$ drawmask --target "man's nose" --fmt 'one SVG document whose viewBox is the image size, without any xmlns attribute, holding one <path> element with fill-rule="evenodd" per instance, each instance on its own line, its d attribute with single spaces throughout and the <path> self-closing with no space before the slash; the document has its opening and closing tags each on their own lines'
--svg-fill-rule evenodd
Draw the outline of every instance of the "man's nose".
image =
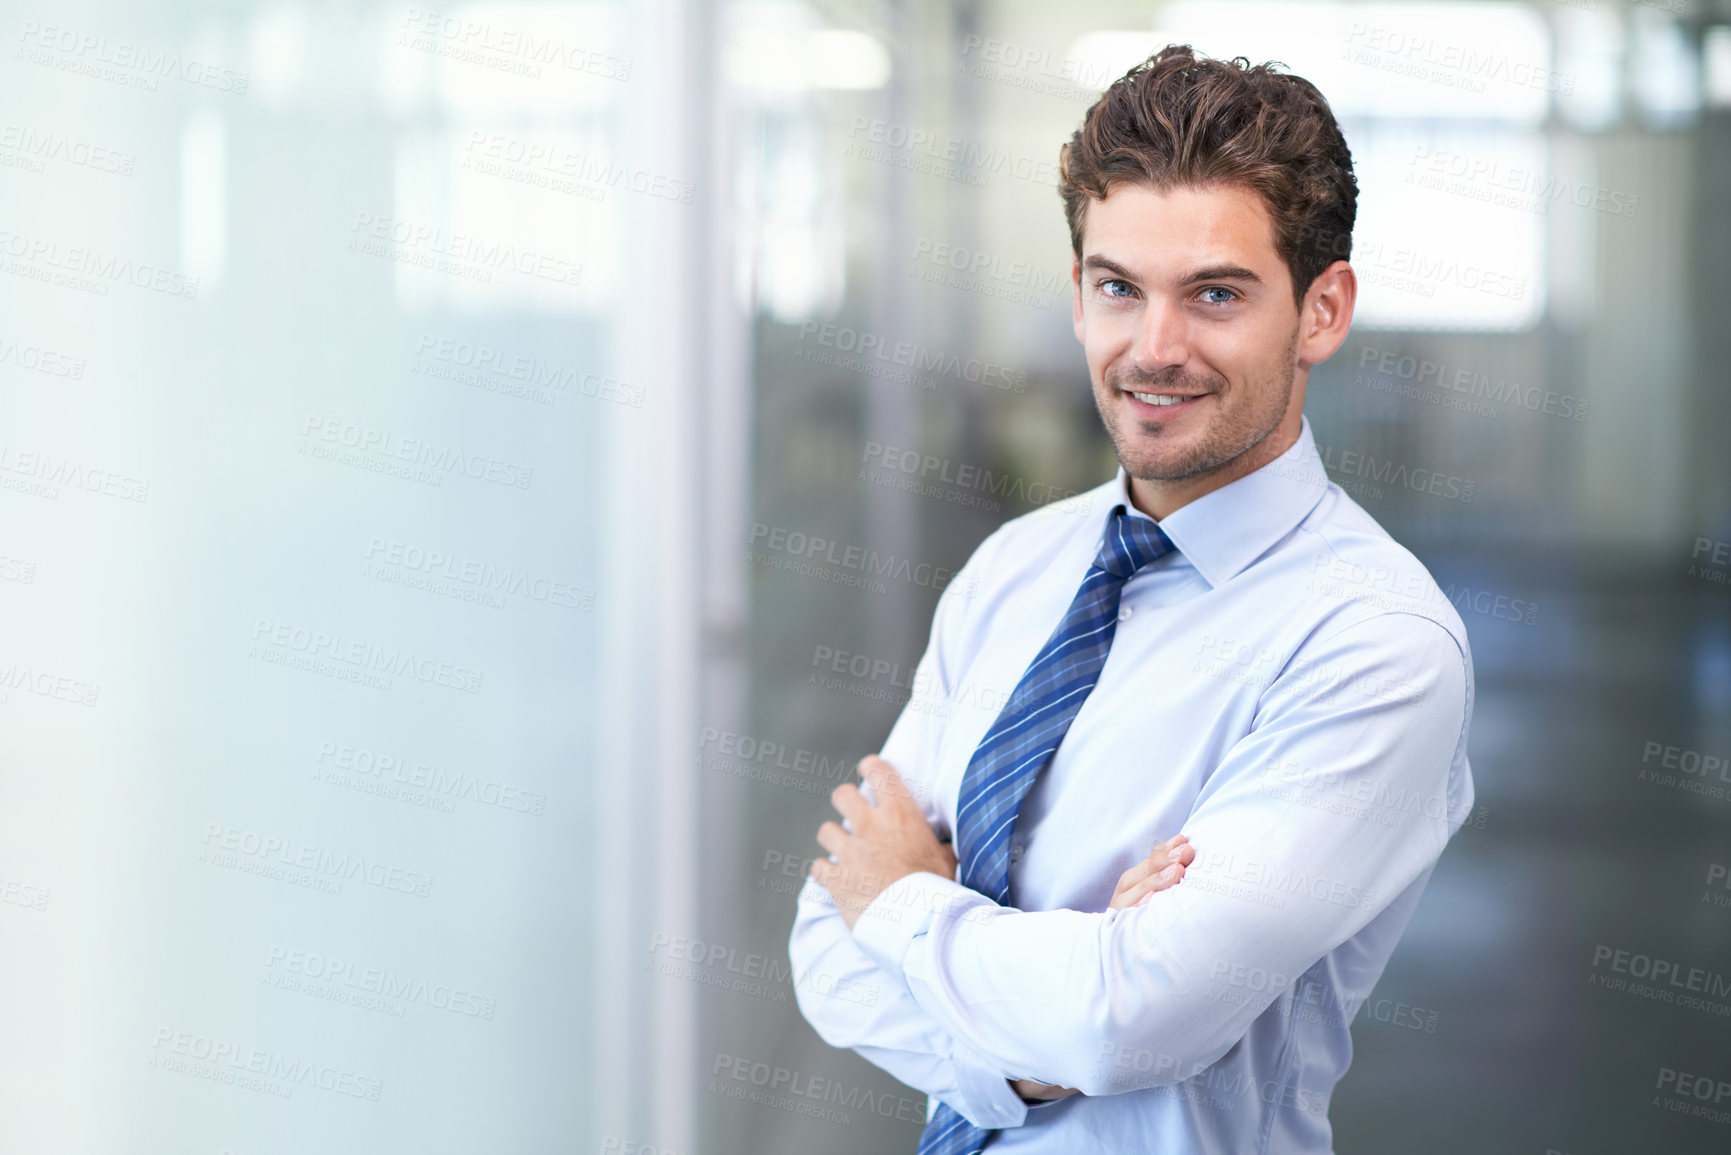
<svg viewBox="0 0 1731 1155">
<path fill-rule="evenodd" d="M 1150 301 L 1139 319 L 1133 352 L 1137 363 L 1142 368 L 1151 370 L 1184 363 L 1188 358 L 1189 319 L 1184 313 L 1181 305 L 1157 299 Z"/>
</svg>

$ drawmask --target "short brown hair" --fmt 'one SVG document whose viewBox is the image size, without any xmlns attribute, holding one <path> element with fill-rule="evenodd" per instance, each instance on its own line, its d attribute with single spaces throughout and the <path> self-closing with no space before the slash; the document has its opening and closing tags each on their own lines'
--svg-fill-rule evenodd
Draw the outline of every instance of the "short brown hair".
<svg viewBox="0 0 1731 1155">
<path fill-rule="evenodd" d="M 1332 261 L 1349 257 L 1357 194 L 1350 152 L 1326 99 L 1314 85 L 1298 76 L 1276 71 L 1277 61 L 1251 67 L 1244 56 L 1224 61 L 1197 56 L 1189 45 L 1169 45 L 1116 80 L 1095 103 L 1059 155 L 1060 189 L 1075 255 L 1080 259 L 1085 211 L 1089 199 L 1104 199 L 1115 184 L 1136 183 L 1162 190 L 1177 186 L 1239 185 L 1257 192 L 1273 221 L 1276 247 L 1291 273 L 1295 300 L 1300 306 L 1311 283 Z"/>
</svg>

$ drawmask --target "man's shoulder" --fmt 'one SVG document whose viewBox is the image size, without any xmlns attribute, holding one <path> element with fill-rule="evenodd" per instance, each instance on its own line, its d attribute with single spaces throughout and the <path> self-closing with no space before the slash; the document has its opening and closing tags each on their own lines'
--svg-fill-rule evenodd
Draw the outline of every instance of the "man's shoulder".
<svg viewBox="0 0 1731 1155">
<path fill-rule="evenodd" d="M 1343 625 L 1392 614 L 1430 620 L 1456 640 L 1465 658 L 1469 653 L 1466 628 L 1452 600 L 1427 567 L 1412 551 L 1394 539 L 1372 516 L 1332 483 L 1330 491 L 1302 523 L 1281 552 L 1278 562 L 1289 580 L 1297 580 L 1304 594 Z"/>
</svg>

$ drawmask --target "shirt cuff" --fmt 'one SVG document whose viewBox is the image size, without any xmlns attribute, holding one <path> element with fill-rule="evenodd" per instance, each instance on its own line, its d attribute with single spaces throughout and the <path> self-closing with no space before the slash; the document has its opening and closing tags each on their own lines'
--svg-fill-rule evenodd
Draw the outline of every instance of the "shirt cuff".
<svg viewBox="0 0 1731 1155">
<path fill-rule="evenodd" d="M 961 917 L 973 910 L 987 911 L 995 906 L 987 898 L 951 879 L 923 871 L 906 875 L 878 894 L 856 920 L 853 930 L 856 943 L 871 960 L 905 986 L 904 962 L 915 939 L 928 932 L 935 917 Z M 1023 1126 L 1030 1107 L 1015 1091 L 1008 1078 L 959 1040 L 951 1056 L 962 1103 L 952 1105 L 973 1125 L 991 1130 Z"/>
<path fill-rule="evenodd" d="M 856 944 L 880 967 L 904 983 L 904 959 L 914 938 L 926 932 L 935 916 L 959 914 L 962 906 L 990 901 L 976 892 L 931 872 L 919 871 L 902 877 L 878 894 L 859 916 L 852 930 Z"/>
<path fill-rule="evenodd" d="M 1004 1074 L 989 1067 L 962 1043 L 951 1056 L 956 1073 L 958 1086 L 966 1106 L 957 1108 L 975 1126 L 988 1129 L 1002 1129 L 1023 1126 L 1031 1105 L 1023 1101 Z"/>
</svg>

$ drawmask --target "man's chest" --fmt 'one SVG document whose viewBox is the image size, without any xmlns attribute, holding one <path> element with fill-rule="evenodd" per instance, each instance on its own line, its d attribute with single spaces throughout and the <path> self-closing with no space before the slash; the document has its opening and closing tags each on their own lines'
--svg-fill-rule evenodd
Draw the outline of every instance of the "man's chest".
<svg viewBox="0 0 1731 1155">
<path fill-rule="evenodd" d="M 1306 631 L 1301 615 L 1275 597 L 1258 604 L 1245 591 L 1209 588 L 1176 580 L 1127 586 L 1106 664 L 1053 755 L 1023 801 L 1012 831 L 1011 882 L 1017 904 L 1025 909 L 1105 909 L 1118 875 L 1181 827 L 1223 756 L 1254 727 L 1263 690 L 1288 663 Z M 948 703 L 933 790 L 953 832 L 963 780 L 974 752 L 1062 615 L 1064 605 L 1024 605 L 1005 606 L 979 628 L 972 657 Z"/>
</svg>

